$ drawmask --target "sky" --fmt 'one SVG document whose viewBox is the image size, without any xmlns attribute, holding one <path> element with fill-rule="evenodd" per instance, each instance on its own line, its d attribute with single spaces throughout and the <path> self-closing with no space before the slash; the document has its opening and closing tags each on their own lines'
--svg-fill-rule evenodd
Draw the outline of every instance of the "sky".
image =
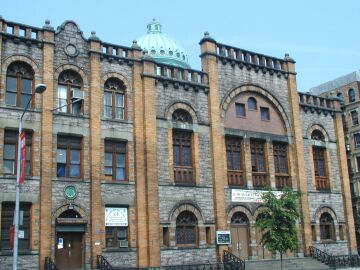
<svg viewBox="0 0 360 270">
<path fill-rule="evenodd" d="M 63 0 L 59 1 L 47 0 L 0 0 L 0 15 L 6 20 L 23 23 L 33 26 L 42 27 L 46 19 L 50 20 L 52 26 L 56 28 L 66 20 L 73 20 L 78 23 L 86 38 L 90 37 L 90 33 L 94 30 L 99 38 L 103 41 L 130 47 L 133 40 L 146 33 L 146 26 L 154 17 L 161 23 L 163 32 L 177 41 L 188 52 L 189 63 L 193 69 L 201 69 L 199 42 L 207 30 L 217 42 L 283 59 L 286 52 L 296 61 L 297 82 L 299 91 L 307 91 L 312 87 L 346 74 L 360 69 L 360 34 L 359 21 L 360 1 L 356 0 L 247 0 L 222 1 L 204 0 L 154 0 L 150 1 L 140 0 L 107 0 L 103 1 L 95 0 Z"/>
</svg>

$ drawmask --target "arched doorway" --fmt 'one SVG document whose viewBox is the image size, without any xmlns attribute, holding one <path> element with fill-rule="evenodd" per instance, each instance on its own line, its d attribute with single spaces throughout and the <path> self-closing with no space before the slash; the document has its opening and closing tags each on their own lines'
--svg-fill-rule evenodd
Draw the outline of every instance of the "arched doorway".
<svg viewBox="0 0 360 270">
<path fill-rule="evenodd" d="M 87 220 L 81 217 L 81 215 L 76 211 L 72 209 L 68 209 L 60 214 L 56 221 L 56 231 L 55 254 L 55 259 L 58 270 L 72 270 L 83 269 L 84 263 L 84 256 L 85 252 L 84 245 L 84 236 Z"/>
<path fill-rule="evenodd" d="M 249 257 L 249 244 L 250 234 L 249 221 L 247 217 L 244 213 L 240 212 L 237 212 L 232 216 L 231 221 L 231 237 L 232 249 L 232 253 L 242 259 L 248 259 Z"/>
</svg>

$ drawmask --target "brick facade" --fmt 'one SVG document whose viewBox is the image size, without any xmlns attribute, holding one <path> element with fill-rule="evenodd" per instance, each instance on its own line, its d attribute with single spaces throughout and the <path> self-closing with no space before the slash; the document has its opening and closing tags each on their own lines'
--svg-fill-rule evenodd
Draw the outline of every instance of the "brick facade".
<svg viewBox="0 0 360 270">
<path fill-rule="evenodd" d="M 112 265 L 138 267 L 215 262 L 226 248 L 235 251 L 236 245 L 216 245 L 216 230 L 234 230 L 233 217 L 241 212 L 248 220 L 248 246 L 246 259 L 261 259 L 259 236 L 254 224 L 262 208 L 262 204 L 235 200 L 232 193 L 240 190 L 257 191 L 256 167 L 252 162 L 253 141 L 263 143 L 264 165 L 263 178 L 273 190 L 280 189 L 275 157 L 274 144 L 279 143 L 286 144 L 287 170 L 283 178 L 296 190 L 304 194 L 299 202 L 302 218 L 298 225 L 299 246 L 296 256 L 308 255 L 308 247 L 313 245 L 330 250 L 334 253 L 345 254 L 356 252 L 353 221 L 341 118 L 337 100 L 311 96 L 308 102 L 297 92 L 295 62 L 287 56 L 281 59 L 250 52 L 218 43 L 206 34 L 200 43 L 202 67 L 203 71 L 179 68 L 157 63 L 134 42 L 131 48 L 102 42 L 93 31 L 89 39 L 84 37 L 78 25 L 72 21 L 66 21 L 55 31 L 48 22 L 41 28 L 26 26 L 0 19 L 0 162 L 0 203 L 14 201 L 14 175 L 5 174 L 3 142 L 6 130 L 17 128 L 21 108 L 7 104 L 6 75 L 10 64 L 17 61 L 29 65 L 34 72 L 34 83 L 47 83 L 47 90 L 42 96 L 36 95 L 35 106 L 26 115 L 23 122 L 24 129 L 33 131 L 32 156 L 32 175 L 27 178 L 21 192 L 21 202 L 31 203 L 30 247 L 19 259 L 20 269 L 27 269 L 23 262 L 27 260 L 29 266 L 42 268 L 46 257 L 51 257 L 55 262 L 58 247 L 57 235 L 65 229 L 82 232 L 82 264 L 86 270 L 96 266 L 97 255 L 104 255 Z M 81 77 L 82 111 L 80 115 L 60 112 L 58 108 L 58 77 L 69 70 Z M 71 136 L 81 140 L 81 177 L 60 177 L 58 163 L 59 136 Z M 174 157 L 174 131 L 190 134 L 192 183 L 183 184 L 176 181 L 176 161 Z M 104 215 L 107 207 L 127 208 L 126 247 L 109 247 Z M 125 181 L 115 181 L 106 173 L 105 144 L 108 140 L 126 143 Z M 113 78 L 121 81 L 124 88 L 125 117 L 118 119 L 105 117 L 104 93 L 107 80 Z M 242 178 L 245 186 L 229 185 L 226 141 L 229 137 L 241 139 Z M 326 193 L 317 190 L 312 150 L 313 145 L 325 148 L 326 170 L 330 188 Z M 184 212 L 192 214 L 196 220 L 196 241 L 190 245 L 178 244 L 177 226 L 179 215 Z M 335 237 L 331 242 L 320 238 L 320 219 L 323 213 L 329 213 L 333 219 Z M 242 103 L 246 105 L 250 96 L 258 99 L 258 108 L 250 112 L 251 117 L 246 119 L 236 118 L 235 103 Z M 11 253 L 0 249 L 0 262 L 7 270 L 11 264 Z M 191 120 L 187 122 L 178 122 L 172 119 L 175 111 L 186 111 Z M 64 191 L 69 186 L 75 186 L 77 197 L 71 199 L 65 196 Z M 78 216 L 62 226 L 63 214 L 76 212 Z M 326 140 L 318 142 L 311 137 L 314 130 L 322 132 Z M 267 108 L 271 118 L 263 120 L 261 113 L 263 108 Z M 19 37 L 18 30 L 24 28 L 25 37 Z M 171 72 L 158 75 L 157 68 Z M 11 33 L 6 31 L 9 27 L 15 30 Z"/>
</svg>

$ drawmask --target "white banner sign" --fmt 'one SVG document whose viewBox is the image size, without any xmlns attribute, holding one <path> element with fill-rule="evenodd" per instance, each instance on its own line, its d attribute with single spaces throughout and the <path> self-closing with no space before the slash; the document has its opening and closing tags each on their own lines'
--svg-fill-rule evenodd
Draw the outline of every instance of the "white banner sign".
<svg viewBox="0 0 360 270">
<path fill-rule="evenodd" d="M 232 189 L 232 202 L 246 202 L 261 203 L 263 202 L 262 197 L 263 194 L 267 192 L 268 191 L 260 190 L 250 190 L 236 189 Z M 280 191 L 271 191 L 279 198 L 282 194 L 282 192 Z"/>
<path fill-rule="evenodd" d="M 116 208 L 106 207 L 105 210 L 105 226 L 128 226 L 128 217 L 127 208 Z"/>
</svg>

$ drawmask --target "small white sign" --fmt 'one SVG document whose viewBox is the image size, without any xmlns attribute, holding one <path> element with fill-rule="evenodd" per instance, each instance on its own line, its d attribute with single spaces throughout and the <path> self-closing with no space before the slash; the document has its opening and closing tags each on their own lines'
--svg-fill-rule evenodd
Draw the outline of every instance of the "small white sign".
<svg viewBox="0 0 360 270">
<path fill-rule="evenodd" d="M 263 203 L 262 196 L 263 194 L 267 192 L 268 191 L 260 190 L 254 190 L 236 189 L 232 189 L 232 202 L 248 202 L 259 203 Z M 282 194 L 282 192 L 280 191 L 271 191 L 279 198 Z"/>
<path fill-rule="evenodd" d="M 105 209 L 105 226 L 128 226 L 128 209 L 126 208 L 118 208 L 108 207 L 106 208 Z"/>
<path fill-rule="evenodd" d="M 217 245 L 227 245 L 231 244 L 231 238 L 230 231 L 216 231 L 216 241 Z"/>
<path fill-rule="evenodd" d="M 24 239 L 24 231 L 23 230 L 19 230 L 18 238 L 20 239 Z"/>
</svg>

